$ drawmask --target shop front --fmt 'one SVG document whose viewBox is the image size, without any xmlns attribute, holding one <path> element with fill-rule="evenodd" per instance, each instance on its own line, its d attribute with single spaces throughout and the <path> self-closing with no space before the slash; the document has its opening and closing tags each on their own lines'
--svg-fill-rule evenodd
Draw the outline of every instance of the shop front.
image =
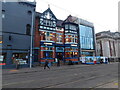
<svg viewBox="0 0 120 90">
<path fill-rule="evenodd" d="M 54 62 L 55 60 L 54 61 L 55 57 L 55 49 L 53 45 L 53 43 L 42 43 L 41 47 L 40 48 L 40 60 L 39 61 L 42 65 L 44 63 L 46 59 L 50 61 L 48 62 Z"/>
<path fill-rule="evenodd" d="M 58 46 L 56 48 L 56 59 L 60 61 L 63 61 L 64 63 L 64 47 L 60 46 L 62 47 Z"/>
<path fill-rule="evenodd" d="M 0 55 L 0 65 L 6 65 L 6 53 L 2 53 L 4 54 Z"/>
<path fill-rule="evenodd" d="M 78 51 L 78 47 L 65 47 L 65 60 L 66 62 L 70 61 L 74 62 L 78 62 L 79 58 Z"/>
<path fill-rule="evenodd" d="M 28 53 L 13 53 L 12 56 L 12 64 L 16 64 L 16 59 L 19 63 L 20 64 L 28 64 L 29 63 L 28 58 Z"/>
<path fill-rule="evenodd" d="M 20 67 L 24 66 L 27 67 L 29 63 L 29 54 L 28 50 L 26 51 L 16 51 L 12 50 L 9 52 L 8 50 L 6 54 L 5 50 L 0 57 L 0 66 L 1 64 L 3 68 L 15 68 L 16 62 L 16 61 L 22 66 Z"/>
</svg>

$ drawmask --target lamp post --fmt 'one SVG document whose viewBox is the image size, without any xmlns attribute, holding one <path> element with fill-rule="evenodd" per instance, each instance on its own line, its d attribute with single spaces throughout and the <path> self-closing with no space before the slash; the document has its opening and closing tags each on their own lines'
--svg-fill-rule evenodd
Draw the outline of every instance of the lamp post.
<svg viewBox="0 0 120 90">
<path fill-rule="evenodd" d="M 31 37 L 30 50 L 30 68 L 32 68 L 32 55 L 33 57 L 32 53 L 34 53 L 32 51 L 33 47 L 32 49 L 33 43 L 33 30 L 34 24 L 33 26 L 34 20 L 34 12 L 32 12 L 32 16 L 31 29 Z"/>
</svg>

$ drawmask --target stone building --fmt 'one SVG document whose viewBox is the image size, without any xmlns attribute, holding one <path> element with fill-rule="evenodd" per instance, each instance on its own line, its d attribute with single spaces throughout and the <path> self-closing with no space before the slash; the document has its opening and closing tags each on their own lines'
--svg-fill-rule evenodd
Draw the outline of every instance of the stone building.
<svg viewBox="0 0 120 90">
<path fill-rule="evenodd" d="M 114 32 L 106 31 L 102 31 L 104 32 L 100 32 L 96 34 L 96 49 L 97 47 L 96 51 L 96 55 L 99 56 L 109 57 L 109 58 L 113 59 L 118 58 L 116 59 L 120 58 L 120 51 L 119 53 L 120 49 L 120 32 Z"/>
</svg>

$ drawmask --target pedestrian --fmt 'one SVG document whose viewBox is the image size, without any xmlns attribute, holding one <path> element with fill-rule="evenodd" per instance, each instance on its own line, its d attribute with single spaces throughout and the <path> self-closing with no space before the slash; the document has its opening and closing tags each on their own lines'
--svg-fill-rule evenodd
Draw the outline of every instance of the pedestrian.
<svg viewBox="0 0 120 90">
<path fill-rule="evenodd" d="M 110 58 L 108 58 L 108 62 L 110 65 Z"/>
<path fill-rule="evenodd" d="M 19 61 L 17 60 L 15 61 L 16 65 L 16 69 L 19 69 Z"/>
<path fill-rule="evenodd" d="M 58 66 L 60 66 L 60 60 L 58 60 L 57 65 Z"/>
<path fill-rule="evenodd" d="M 50 61 L 46 60 L 45 61 L 44 69 L 46 69 L 47 66 L 49 69 L 51 68 L 48 66 L 49 62 Z"/>
<path fill-rule="evenodd" d="M 101 65 L 103 63 L 103 59 L 101 59 L 100 61 Z"/>
</svg>

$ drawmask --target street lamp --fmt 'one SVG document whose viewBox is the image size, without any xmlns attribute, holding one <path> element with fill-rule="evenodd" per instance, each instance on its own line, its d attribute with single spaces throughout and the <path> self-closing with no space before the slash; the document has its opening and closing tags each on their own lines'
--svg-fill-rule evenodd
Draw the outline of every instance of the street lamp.
<svg viewBox="0 0 120 90">
<path fill-rule="evenodd" d="M 32 12 L 32 18 L 31 27 L 32 25 L 31 30 L 31 38 L 30 51 L 30 69 L 32 66 L 32 51 L 33 47 L 32 49 L 33 43 L 33 31 L 34 23 L 33 25 L 34 21 L 34 12 Z"/>
</svg>

